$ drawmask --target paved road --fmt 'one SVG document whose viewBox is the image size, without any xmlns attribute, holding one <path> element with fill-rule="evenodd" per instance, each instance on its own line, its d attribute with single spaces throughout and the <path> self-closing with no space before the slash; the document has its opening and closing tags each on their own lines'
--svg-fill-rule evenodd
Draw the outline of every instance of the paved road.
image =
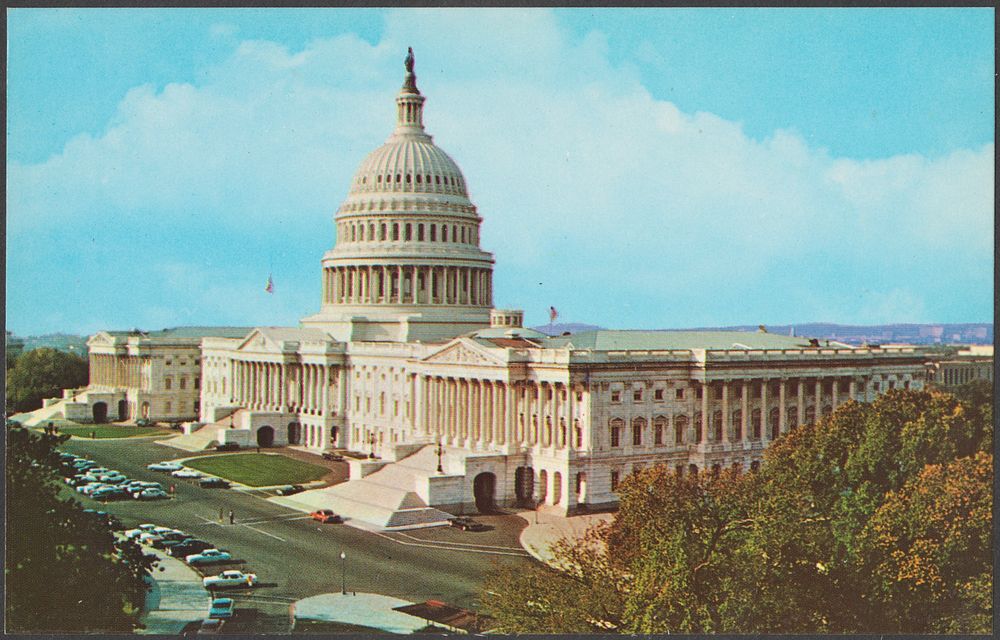
<svg viewBox="0 0 1000 640">
<path fill-rule="evenodd" d="M 494 563 L 531 563 L 517 543 L 519 533 L 526 523 L 515 515 L 477 517 L 495 528 L 491 531 L 478 533 L 439 528 L 385 534 L 368 532 L 342 525 L 320 525 L 305 514 L 268 502 L 260 491 L 202 490 L 192 481 L 177 480 L 145 468 L 148 463 L 191 455 L 147 440 L 94 441 L 75 439 L 63 445 L 63 449 L 89 458 L 134 478 L 176 484 L 175 499 L 157 502 L 119 501 L 102 506 L 79 494 L 81 501 L 119 516 L 128 527 L 147 522 L 179 528 L 228 550 L 245 563 L 231 566 L 255 572 L 263 584 L 251 595 L 237 597 L 240 602 L 278 605 L 308 596 L 341 590 L 342 574 L 341 551 L 346 552 L 346 590 L 379 593 L 416 602 L 434 598 L 460 606 L 479 609 L 477 598 L 484 577 Z M 235 512 L 236 525 L 229 525 L 228 512 Z M 219 522 L 220 508 L 224 514 L 224 523 Z"/>
</svg>

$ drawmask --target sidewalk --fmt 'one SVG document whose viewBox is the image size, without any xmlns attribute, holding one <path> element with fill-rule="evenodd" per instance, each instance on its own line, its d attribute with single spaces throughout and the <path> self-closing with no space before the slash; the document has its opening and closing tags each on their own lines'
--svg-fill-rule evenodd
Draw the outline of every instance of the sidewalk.
<svg viewBox="0 0 1000 640">
<path fill-rule="evenodd" d="M 547 564 L 551 564 L 553 557 L 551 550 L 551 545 L 563 537 L 578 538 L 582 537 L 587 529 L 594 524 L 601 521 L 609 521 L 613 519 L 614 513 L 583 514 L 567 517 L 553 515 L 544 512 L 524 511 L 516 514 L 527 521 L 528 525 L 522 532 L 520 538 L 520 545 L 536 559 Z"/>
<path fill-rule="evenodd" d="M 147 594 L 145 611 L 141 619 L 146 628 L 137 632 L 144 634 L 177 635 L 188 623 L 206 618 L 210 607 L 211 597 L 208 591 L 203 588 L 201 576 L 181 561 L 166 555 L 160 551 L 152 549 L 158 559 L 152 570 L 152 588 Z"/>
<path fill-rule="evenodd" d="M 407 601 L 374 593 L 354 593 L 349 591 L 346 595 L 339 593 L 320 594 L 297 601 L 294 605 L 294 618 L 301 619 L 320 620 L 373 628 L 396 634 L 410 634 L 427 626 L 428 622 L 420 618 L 393 610 L 393 608 L 413 604 Z"/>
</svg>

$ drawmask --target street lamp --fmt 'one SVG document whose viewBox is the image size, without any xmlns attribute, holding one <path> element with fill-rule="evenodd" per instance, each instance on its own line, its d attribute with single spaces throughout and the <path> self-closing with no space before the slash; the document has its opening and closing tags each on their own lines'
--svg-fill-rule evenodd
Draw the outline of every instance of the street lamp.
<svg viewBox="0 0 1000 640">
<path fill-rule="evenodd" d="M 342 595 L 346 595 L 346 553 L 343 551 L 340 552 L 340 557 L 342 561 Z"/>
<path fill-rule="evenodd" d="M 438 460 L 436 472 L 439 474 L 444 474 L 442 463 L 443 449 L 440 440 L 438 442 L 436 451 Z"/>
</svg>

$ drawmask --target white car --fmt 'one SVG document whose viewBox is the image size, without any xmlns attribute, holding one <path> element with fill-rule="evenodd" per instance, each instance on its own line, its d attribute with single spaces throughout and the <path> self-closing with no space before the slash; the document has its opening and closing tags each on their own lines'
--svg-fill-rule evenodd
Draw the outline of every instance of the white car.
<svg viewBox="0 0 1000 640">
<path fill-rule="evenodd" d="M 176 478 L 186 478 L 195 479 L 203 477 L 203 474 L 199 472 L 192 469 L 185 468 L 172 472 L 171 475 Z"/>
<path fill-rule="evenodd" d="M 125 531 L 124 534 L 127 538 L 132 539 L 138 538 L 141 534 L 153 531 L 156 527 L 156 525 L 150 524 L 140 524 L 136 528 Z"/>
<path fill-rule="evenodd" d="M 177 462 L 168 462 L 163 462 L 155 463 L 147 465 L 147 469 L 155 471 L 171 472 L 179 470 L 183 468 L 183 465 Z"/>
<path fill-rule="evenodd" d="M 109 486 L 104 483 L 98 482 L 92 482 L 92 483 L 78 487 L 78 491 L 85 495 L 89 495 L 93 493 L 97 489 Z"/>
<path fill-rule="evenodd" d="M 257 582 L 257 578 L 256 574 L 250 573 L 244 573 L 238 570 L 227 570 L 215 576 L 211 576 L 203 578 L 203 584 L 206 589 L 216 589 L 229 587 L 252 586 Z"/>
<path fill-rule="evenodd" d="M 161 489 L 153 488 L 149 488 L 137 493 L 133 493 L 133 498 L 139 500 L 147 500 L 168 499 L 169 495 Z"/>
<path fill-rule="evenodd" d="M 141 533 L 138 537 L 138 541 L 142 544 L 147 545 L 152 545 L 156 541 L 163 539 L 159 534 L 150 531 Z"/>
<path fill-rule="evenodd" d="M 186 556 L 185 561 L 189 564 L 206 564 L 229 561 L 233 558 L 230 553 L 213 548 L 208 548 L 199 553 Z"/>
</svg>

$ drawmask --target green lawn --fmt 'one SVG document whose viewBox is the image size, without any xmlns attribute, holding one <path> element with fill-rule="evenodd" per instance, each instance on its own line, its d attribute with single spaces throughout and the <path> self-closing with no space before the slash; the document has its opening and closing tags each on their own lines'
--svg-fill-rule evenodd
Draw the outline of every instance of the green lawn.
<svg viewBox="0 0 1000 640">
<path fill-rule="evenodd" d="M 236 482 L 255 487 L 302 483 L 320 479 L 330 471 L 325 467 L 302 462 L 277 454 L 236 453 L 193 458 L 184 462 L 185 466 L 212 474 Z"/>
<path fill-rule="evenodd" d="M 168 435 L 173 433 L 170 429 L 154 427 L 141 427 L 105 424 L 101 425 L 83 425 L 72 423 L 68 424 L 57 420 L 53 420 L 54 425 L 58 428 L 59 433 L 90 439 L 92 432 L 95 439 L 157 436 Z M 46 423 L 35 428 L 40 432 Z"/>
</svg>

